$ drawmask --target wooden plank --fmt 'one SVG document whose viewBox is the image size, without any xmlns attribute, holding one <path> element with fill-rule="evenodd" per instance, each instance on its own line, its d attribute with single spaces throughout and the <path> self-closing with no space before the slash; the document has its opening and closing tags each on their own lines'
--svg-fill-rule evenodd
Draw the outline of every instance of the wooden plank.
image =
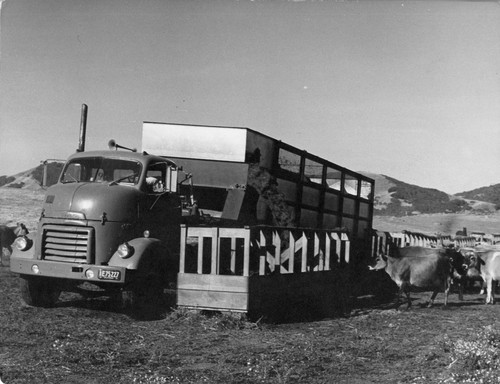
<svg viewBox="0 0 500 384">
<path fill-rule="evenodd" d="M 377 256 L 378 252 L 378 237 L 374 235 L 372 235 L 371 240 L 371 251 L 372 249 L 371 257 L 374 258 Z"/>
<path fill-rule="evenodd" d="M 250 256 L 250 243 L 251 245 L 250 238 L 250 231 L 248 228 L 244 231 L 243 235 L 244 241 L 244 249 L 243 272 L 243 276 L 245 277 L 249 276 Z"/>
<path fill-rule="evenodd" d="M 230 275 L 193 274 L 186 273 L 182 274 L 178 274 L 178 289 L 218 291 L 239 292 L 248 292 L 248 281 L 249 277 Z"/>
<path fill-rule="evenodd" d="M 269 266 L 269 268 L 273 273 L 275 270 L 275 259 L 276 255 L 273 255 L 270 251 L 271 248 L 270 245 L 273 245 L 272 240 L 272 232 L 271 235 L 271 244 L 269 244 L 267 240 L 269 238 L 265 237 L 265 239 L 266 260 Z"/>
<path fill-rule="evenodd" d="M 248 310 L 248 295 L 243 293 L 203 291 L 179 290 L 177 297 L 177 306 L 202 309 L 221 310 L 247 312 Z"/>
<path fill-rule="evenodd" d="M 211 227 L 188 227 L 188 232 L 187 237 L 199 237 L 197 238 L 204 237 L 211 237 L 213 232 L 213 228 Z"/>
<path fill-rule="evenodd" d="M 301 271 L 306 273 L 307 269 L 307 256 L 308 240 L 305 232 L 303 230 L 302 232 L 301 241 L 302 245 L 301 262 Z"/>
<path fill-rule="evenodd" d="M 289 231 L 289 249 L 288 247 L 289 255 L 288 257 L 289 263 L 288 273 L 294 273 L 294 261 L 296 249 L 295 246 L 296 246 L 295 239 L 294 235 L 293 235 L 292 231 Z"/>
<path fill-rule="evenodd" d="M 178 274 L 177 304 L 180 306 L 195 307 L 219 310 L 232 310 L 247 311 L 248 307 L 248 283 L 249 277 L 238 276 L 185 274 Z"/>
<path fill-rule="evenodd" d="M 186 238 L 187 232 L 186 227 L 185 225 L 181 225 L 180 249 L 179 272 L 184 273 L 185 271 L 185 263 L 186 243 Z"/>
<path fill-rule="evenodd" d="M 345 243 L 345 252 L 344 259 L 346 263 L 349 263 L 350 261 L 350 242 L 347 234 L 343 233 L 342 232 L 341 238 L 342 236 L 342 239 Z"/>
<path fill-rule="evenodd" d="M 331 234 L 329 233 L 325 233 L 325 270 L 329 270 L 331 269 L 330 265 L 331 257 Z"/>
<path fill-rule="evenodd" d="M 231 237 L 231 241 L 230 260 L 230 269 L 233 274 L 236 273 L 236 239 L 235 237 Z"/>
<path fill-rule="evenodd" d="M 249 230 L 245 228 L 219 228 L 219 235 L 220 237 L 229 238 L 242 238 L 245 236 L 245 232 Z"/>
<path fill-rule="evenodd" d="M 218 234 L 218 228 L 214 227 L 212 230 L 211 236 L 212 240 L 211 253 L 211 274 L 219 274 L 219 269 L 220 265 L 219 260 Z"/>
<path fill-rule="evenodd" d="M 197 263 L 197 272 L 198 274 L 202 274 L 203 262 L 203 257 L 204 241 L 204 237 L 200 236 L 199 238 L 198 236 L 198 244 Z"/>
<path fill-rule="evenodd" d="M 263 276 L 265 275 L 266 261 L 266 255 L 265 244 L 266 242 L 263 230 L 259 230 L 259 236 L 260 240 L 259 249 L 259 275 Z"/>
</svg>

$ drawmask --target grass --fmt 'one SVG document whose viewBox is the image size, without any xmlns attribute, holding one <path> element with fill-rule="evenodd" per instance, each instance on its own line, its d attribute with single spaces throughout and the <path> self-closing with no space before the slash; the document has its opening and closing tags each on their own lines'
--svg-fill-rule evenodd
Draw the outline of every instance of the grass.
<svg viewBox="0 0 500 384">
<path fill-rule="evenodd" d="M 438 296 L 435 307 L 429 309 L 418 306 L 426 301 L 427 294 L 413 294 L 414 304 L 411 310 L 396 310 L 388 303 L 382 305 L 371 297 L 357 298 L 349 315 L 341 317 L 273 324 L 260 319 L 252 322 L 236 316 L 200 313 L 166 308 L 163 317 L 156 321 L 137 321 L 123 313 L 112 310 L 105 299 L 85 299 L 75 294 L 64 293 L 59 304 L 51 309 L 28 307 L 21 302 L 18 289 L 18 278 L 5 267 L 0 267 L 0 380 L 7 384 L 46 384 L 169 383 L 414 383 L 476 382 L 482 379 L 493 381 L 498 361 L 497 333 L 487 331 L 500 328 L 500 305 L 485 306 L 477 291 L 468 293 L 462 303 L 452 294 L 448 308 L 442 306 L 442 295 Z M 5 223 L 25 222 L 30 230 L 35 228 L 43 195 L 27 191 L 0 190 L 0 216 Z M 471 350 L 490 352 L 475 358 L 476 364 L 468 365 Z"/>
<path fill-rule="evenodd" d="M 372 305 L 368 302 L 353 309 L 348 317 L 272 325 L 261 320 L 253 322 L 234 315 L 212 314 L 176 309 L 168 310 L 160 321 L 135 321 L 123 313 L 110 310 L 105 299 L 84 299 L 75 294 L 65 293 L 57 307 L 51 309 L 28 307 L 19 300 L 17 277 L 2 266 L 0 273 L 1 308 L 0 317 L 0 379 L 7 384 L 30 383 L 266 383 L 407 383 L 416 382 L 436 383 L 464 378 L 467 372 L 478 373 L 458 362 L 464 343 L 474 341 L 483 324 L 498 327 L 500 306 L 485 306 L 478 295 L 469 294 L 462 303 L 453 294 L 449 308 L 444 308 L 438 298 L 437 305 L 430 309 L 419 307 L 425 302 L 426 294 L 414 295 L 414 309 L 408 311 L 395 309 L 389 305 Z"/>
</svg>

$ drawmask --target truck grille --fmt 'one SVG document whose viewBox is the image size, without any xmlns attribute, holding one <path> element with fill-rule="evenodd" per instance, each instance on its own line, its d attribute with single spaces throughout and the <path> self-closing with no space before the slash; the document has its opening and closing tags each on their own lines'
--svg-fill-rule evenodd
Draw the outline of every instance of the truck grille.
<svg viewBox="0 0 500 384">
<path fill-rule="evenodd" d="M 46 260 L 60 261 L 76 263 L 91 263 L 92 248 L 94 237 L 94 232 L 92 227 L 67 226 L 57 225 L 47 225 L 43 227 L 42 252 L 42 258 Z"/>
</svg>

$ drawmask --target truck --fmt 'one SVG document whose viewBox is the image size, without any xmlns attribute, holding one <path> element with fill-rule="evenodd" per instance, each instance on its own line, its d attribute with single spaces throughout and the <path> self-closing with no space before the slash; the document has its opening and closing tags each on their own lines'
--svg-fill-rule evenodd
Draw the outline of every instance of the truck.
<svg viewBox="0 0 500 384">
<path fill-rule="evenodd" d="M 178 289 L 178 282 L 190 274 L 236 274 L 234 261 L 225 270 L 219 254 L 217 260 L 203 260 L 204 245 L 187 235 L 187 228 L 203 230 L 214 228 L 222 234 L 222 229 L 267 228 L 284 230 L 294 228 L 338 229 L 349 234 L 354 242 L 365 242 L 372 225 L 374 181 L 367 176 L 354 172 L 253 130 L 246 128 L 143 122 L 142 151 L 109 141 L 109 150 L 85 151 L 86 109 L 83 105 L 79 147 L 66 161 L 57 183 L 47 189 L 37 230 L 18 238 L 11 259 L 11 271 L 19 274 L 22 299 L 29 305 L 49 307 L 54 305 L 62 291 L 95 292 L 117 298 L 120 305 L 130 307 L 134 313 L 147 313 L 157 309 L 166 288 Z M 265 266 L 250 262 L 249 249 L 243 270 L 246 276 L 265 272 Z M 212 238 L 210 247 L 224 249 L 224 243 L 220 238 Z M 200 292 L 194 290 L 189 297 L 200 298 Z M 231 246 L 233 258 L 236 253 L 234 240 Z M 256 248 L 251 240 L 246 246 Z"/>
</svg>

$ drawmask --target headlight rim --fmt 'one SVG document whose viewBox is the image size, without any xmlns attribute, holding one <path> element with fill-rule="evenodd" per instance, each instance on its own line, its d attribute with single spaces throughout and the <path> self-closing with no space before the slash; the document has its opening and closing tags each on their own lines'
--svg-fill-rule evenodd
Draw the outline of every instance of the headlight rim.
<svg viewBox="0 0 500 384">
<path fill-rule="evenodd" d="M 14 243 L 14 247 L 18 250 L 22 252 L 24 252 L 28 250 L 32 247 L 33 243 L 33 241 L 25 235 L 20 235 L 15 239 Z"/>
<path fill-rule="evenodd" d="M 128 243 L 126 242 L 119 245 L 117 251 L 118 256 L 123 259 L 126 259 L 132 256 L 134 252 L 134 248 Z"/>
</svg>

